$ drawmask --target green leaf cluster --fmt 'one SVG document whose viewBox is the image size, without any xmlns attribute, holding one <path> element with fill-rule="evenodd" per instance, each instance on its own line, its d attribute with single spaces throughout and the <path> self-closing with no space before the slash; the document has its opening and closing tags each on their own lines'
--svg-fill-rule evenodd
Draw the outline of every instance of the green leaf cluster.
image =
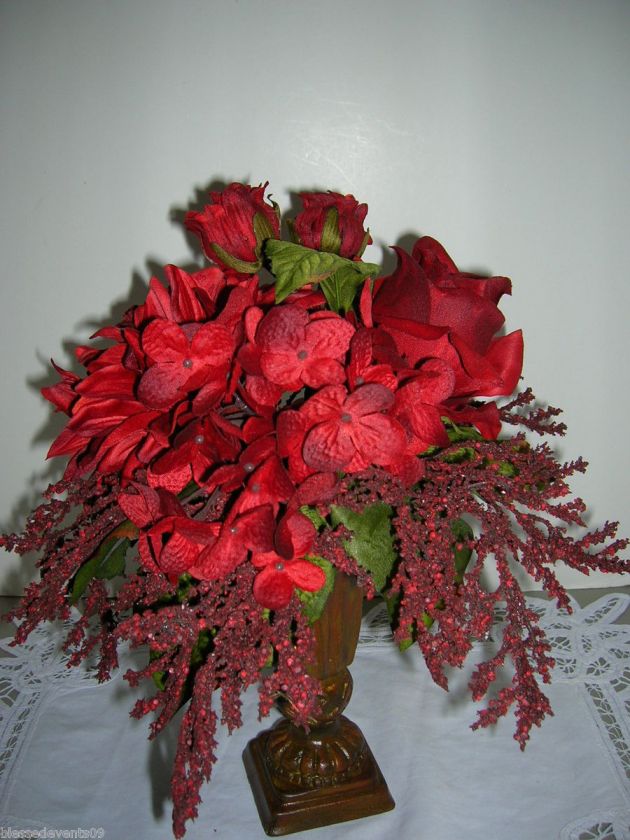
<svg viewBox="0 0 630 840">
<path fill-rule="evenodd" d="M 314 592 L 308 592 L 300 589 L 296 590 L 299 598 L 302 604 L 302 608 L 310 623 L 312 624 L 320 618 L 328 598 L 332 591 L 334 584 L 336 573 L 334 566 L 331 562 L 322 557 L 309 555 L 305 559 L 321 568 L 324 572 L 326 576 L 326 580 L 321 589 Z"/>
<path fill-rule="evenodd" d="M 111 536 L 105 540 L 87 562 L 83 564 L 74 577 L 70 594 L 70 602 L 75 605 L 93 579 L 111 579 L 124 573 L 125 567 L 126 553 L 131 541 L 125 537 Z"/>
<path fill-rule="evenodd" d="M 272 272 L 276 278 L 275 287 L 276 302 L 280 303 L 294 291 L 308 284 L 320 284 L 323 292 L 331 308 L 337 312 L 342 310 L 347 311 L 352 305 L 357 289 L 366 277 L 376 275 L 380 269 L 378 265 L 344 258 L 333 253 L 311 249 L 297 244 L 280 240 L 268 239 L 264 247 L 265 255 L 270 263 Z"/>
<path fill-rule="evenodd" d="M 450 525 L 455 541 L 453 545 L 454 563 L 456 572 L 455 581 L 460 584 L 463 580 L 464 573 L 470 561 L 472 554 L 472 549 L 466 544 L 474 538 L 473 530 L 468 523 L 460 518 L 452 521 Z M 459 544 L 462 548 L 457 548 Z"/>
<path fill-rule="evenodd" d="M 397 558 L 394 548 L 391 524 L 392 508 L 387 504 L 380 502 L 367 506 L 360 514 L 348 508 L 335 505 L 331 505 L 331 520 L 334 527 L 340 523 L 354 533 L 352 539 L 344 541 L 344 547 L 349 556 L 353 557 L 358 564 L 370 572 L 376 589 L 380 591 L 384 590 Z"/>
</svg>

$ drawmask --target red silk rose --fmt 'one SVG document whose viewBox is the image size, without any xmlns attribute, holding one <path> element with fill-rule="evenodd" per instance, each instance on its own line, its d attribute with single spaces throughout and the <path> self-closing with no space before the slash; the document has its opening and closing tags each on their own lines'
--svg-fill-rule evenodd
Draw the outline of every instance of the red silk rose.
<svg viewBox="0 0 630 840">
<path fill-rule="evenodd" d="M 444 416 L 454 415 L 473 397 L 486 397 L 511 394 L 517 384 L 522 368 L 523 346 L 521 331 L 517 331 L 505 336 L 495 336 L 505 319 L 496 305 L 502 294 L 511 291 L 507 278 L 481 278 L 460 273 L 439 243 L 426 237 L 417 241 L 413 251 L 415 259 L 397 247 L 398 265 L 393 275 L 376 280 L 370 317 L 394 340 L 397 350 L 411 369 L 428 359 L 441 359 L 454 373 L 454 384 L 450 399 L 443 402 Z M 487 422 L 493 410 L 484 408 L 483 435 L 495 437 L 499 430 L 498 414 L 494 408 L 494 420 Z M 476 409 L 468 405 L 467 419 L 471 422 Z"/>
<path fill-rule="evenodd" d="M 223 266 L 244 273 L 255 273 L 261 267 L 261 246 L 267 238 L 279 238 L 279 213 L 277 205 L 265 203 L 264 192 L 267 184 L 256 187 L 234 183 L 221 192 L 210 192 L 212 204 L 205 206 L 202 212 L 189 212 L 186 216 L 185 223 L 188 229 L 200 237 L 207 258 Z"/>
<path fill-rule="evenodd" d="M 352 195 L 343 195 L 333 192 L 326 193 L 300 193 L 304 209 L 290 225 L 296 241 L 306 247 L 334 253 L 346 258 L 353 259 L 362 255 L 366 246 L 373 241 L 363 226 L 368 209 L 366 204 L 359 204 Z"/>
</svg>

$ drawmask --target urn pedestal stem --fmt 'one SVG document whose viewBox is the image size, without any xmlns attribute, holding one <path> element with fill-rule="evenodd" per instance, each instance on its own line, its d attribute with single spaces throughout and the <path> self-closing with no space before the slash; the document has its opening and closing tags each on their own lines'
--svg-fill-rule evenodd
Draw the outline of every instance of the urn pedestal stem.
<svg viewBox="0 0 630 840">
<path fill-rule="evenodd" d="M 322 695 L 317 714 L 313 716 L 309 733 L 293 724 L 289 710 L 279 706 L 286 717 L 248 743 L 242 756 L 264 831 L 269 835 L 277 836 L 381 813 L 393 809 L 394 803 L 380 770 L 359 727 L 342 715 L 352 693 L 352 680 L 348 667 L 353 661 L 360 629 L 363 595 L 353 579 L 337 572 L 334 588 L 321 616 L 313 627 L 316 641 L 315 660 L 309 672 L 320 680 Z"/>
</svg>

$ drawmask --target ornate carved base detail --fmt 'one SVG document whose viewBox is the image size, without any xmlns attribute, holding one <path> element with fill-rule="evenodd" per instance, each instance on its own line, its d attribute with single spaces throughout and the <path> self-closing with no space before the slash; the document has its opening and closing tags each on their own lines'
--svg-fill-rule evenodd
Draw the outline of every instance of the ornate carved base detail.
<svg viewBox="0 0 630 840">
<path fill-rule="evenodd" d="M 288 790 L 318 788 L 350 780 L 363 772 L 368 750 L 366 742 L 359 728 L 344 716 L 329 725 L 306 732 L 293 726 L 289 721 L 281 721 L 265 734 L 264 753 L 268 770 L 276 785 Z"/>
<path fill-rule="evenodd" d="M 251 740 L 243 753 L 243 760 L 263 828 L 269 836 L 278 836 L 373 815 L 391 810 L 395 805 L 379 768 L 359 728 L 343 716 L 330 727 L 337 732 L 302 732 L 285 720 Z M 274 768 L 274 760 L 268 749 L 294 742 L 296 730 L 305 738 L 301 747 L 287 755 L 287 749 L 280 749 L 279 764 Z M 300 770 L 288 772 L 299 755 Z M 291 740 L 284 731 L 288 726 L 291 730 Z M 310 737 L 313 743 L 308 747 L 306 742 Z M 309 766 L 316 770 L 311 776 Z M 340 745 L 334 747 L 335 739 Z"/>
</svg>

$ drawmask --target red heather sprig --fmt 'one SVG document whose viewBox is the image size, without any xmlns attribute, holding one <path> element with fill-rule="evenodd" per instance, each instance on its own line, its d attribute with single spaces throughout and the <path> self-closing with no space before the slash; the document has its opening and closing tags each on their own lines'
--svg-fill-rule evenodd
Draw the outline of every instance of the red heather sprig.
<svg viewBox="0 0 630 840">
<path fill-rule="evenodd" d="M 286 609 L 272 615 L 263 614 L 252 595 L 254 572 L 246 566 L 226 582 L 191 586 L 182 602 L 137 612 L 120 622 L 115 633 L 116 638 L 130 640 L 132 647 L 149 647 L 153 657 L 145 668 L 127 672 L 124 677 L 134 686 L 147 677 L 157 677 L 161 688 L 153 698 L 137 701 L 132 714 L 137 718 L 153 711 L 157 716 L 151 726 L 151 737 L 156 736 L 189 696 L 191 700 L 182 720 L 172 780 L 174 833 L 183 837 L 185 821 L 196 817 L 200 785 L 210 777 L 215 757 L 215 734 L 219 716 L 212 705 L 212 697 L 221 697 L 221 721 L 230 731 L 242 724 L 240 695 L 248 686 L 259 683 L 260 715 L 268 715 L 278 694 L 284 695 L 292 705 L 295 720 L 305 726 L 317 703 L 319 683 L 307 674 L 313 634 L 297 600 Z M 273 662 L 273 671 L 260 679 Z"/>
<path fill-rule="evenodd" d="M 200 786 L 211 774 L 218 720 L 231 729 L 241 724 L 241 692 L 259 680 L 260 715 L 268 713 L 278 695 L 290 703 L 293 720 L 305 726 L 318 698 L 318 683 L 307 673 L 314 638 L 310 625 L 321 614 L 336 571 L 354 576 L 368 598 L 384 595 L 400 646 L 418 643 L 434 680 L 446 688 L 445 666 L 461 665 L 474 639 L 485 637 L 499 601 L 506 602 L 506 620 L 498 653 L 475 671 L 470 688 L 478 701 L 490 692 L 498 669 L 509 656 L 515 668 L 512 684 L 491 697 L 475 726 L 490 724 L 515 705 L 520 746 L 550 709 L 537 681 L 549 679 L 549 646 L 510 569 L 515 560 L 563 607 L 568 600 L 552 569 L 557 560 L 579 570 L 626 571 L 629 564 L 616 556 L 625 545 L 611 524 L 575 538 L 566 527 L 583 525 L 584 503 L 568 498 L 567 478 L 587 466 L 580 460 L 561 467 L 545 444 L 531 449 L 523 435 L 499 441 L 502 424 L 521 425 L 538 434 L 563 434 L 557 409 L 536 406 L 529 388 L 500 409 L 493 398 L 511 396 L 521 375 L 523 347 L 521 331 L 501 335 L 504 319 L 498 304 L 512 288 L 507 277 L 483 277 L 461 272 L 439 242 L 422 236 L 408 253 L 396 247 L 397 267 L 389 277 L 359 257 L 372 238 L 364 225 L 367 206 L 339 193 L 302 194 L 303 209 L 290 225 L 293 242 L 281 240 L 279 207 L 265 198 L 265 188 L 233 183 L 185 220 L 217 265 L 190 274 L 175 266 L 166 266 L 167 287 L 153 277 L 145 303 L 130 309 L 119 324 L 96 333 L 108 346 L 77 348 L 84 377 L 55 366 L 61 380 L 42 393 L 69 421 L 48 454 L 69 458 L 64 476 L 28 520 L 24 534 L 1 537 L 0 545 L 21 554 L 40 551 L 41 581 L 30 585 L 13 616 L 18 644 L 42 621 L 69 618 L 71 606 L 81 599 L 82 611 L 64 640 L 72 666 L 99 649 L 98 677 L 106 680 L 116 665 L 119 642 L 149 649 L 147 666 L 125 674 L 132 685 L 151 677 L 158 693 L 135 704 L 133 715 L 156 714 L 150 733 L 154 737 L 186 702 L 172 781 L 175 835 L 182 837 L 187 819 L 196 817 Z M 496 563 L 500 583 L 494 592 L 483 591 L 480 572 L 486 560 Z M 273 285 L 258 282 L 261 267 L 272 273 Z"/>
</svg>

